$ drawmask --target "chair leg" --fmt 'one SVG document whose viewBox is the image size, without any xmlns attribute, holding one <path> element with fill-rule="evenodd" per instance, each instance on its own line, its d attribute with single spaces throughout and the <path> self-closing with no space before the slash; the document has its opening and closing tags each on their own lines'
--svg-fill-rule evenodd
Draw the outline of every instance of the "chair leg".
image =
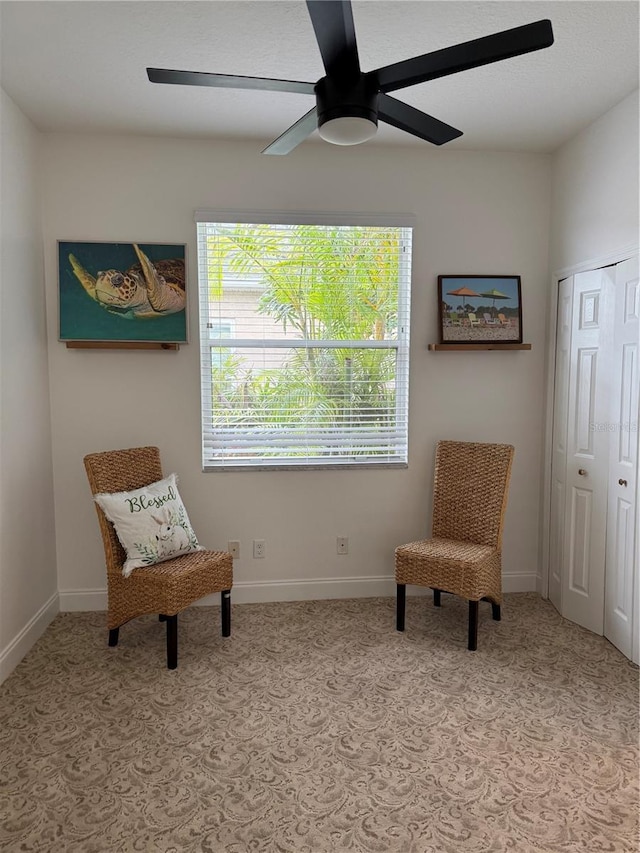
<svg viewBox="0 0 640 853">
<path fill-rule="evenodd" d="M 167 633 L 167 669 L 177 669 L 177 624 L 178 616 L 176 615 L 166 617 Z"/>
<path fill-rule="evenodd" d="M 492 607 L 492 616 L 493 620 L 497 621 L 501 621 L 501 609 L 500 605 L 494 602 L 490 597 L 486 596 L 481 599 L 481 601 L 486 601 L 490 603 Z"/>
<path fill-rule="evenodd" d="M 117 628 L 109 629 L 109 634 L 108 645 L 111 647 L 117 646 L 119 637 L 119 627 L 115 627 Z"/>
<path fill-rule="evenodd" d="M 167 616 L 164 614 L 159 614 L 159 621 L 162 622 L 167 621 Z"/>
<path fill-rule="evenodd" d="M 468 640 L 468 649 L 473 651 L 477 650 L 478 617 L 478 601 L 469 601 L 469 617 Z"/>
<path fill-rule="evenodd" d="M 439 607 L 441 606 L 441 591 L 442 590 L 433 588 L 433 600 L 434 606 Z"/>
<path fill-rule="evenodd" d="M 230 636 L 231 630 L 231 615 L 230 600 L 231 590 L 223 590 L 221 593 L 221 612 L 222 636 L 226 637 Z"/>
<path fill-rule="evenodd" d="M 406 584 L 397 584 L 396 626 L 398 631 L 405 631 L 405 615 L 406 593 Z"/>
</svg>

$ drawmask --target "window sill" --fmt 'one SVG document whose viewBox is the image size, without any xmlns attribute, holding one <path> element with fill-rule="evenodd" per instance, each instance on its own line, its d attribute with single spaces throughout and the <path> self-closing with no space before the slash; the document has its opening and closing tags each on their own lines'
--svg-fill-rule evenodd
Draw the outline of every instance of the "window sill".
<svg viewBox="0 0 640 853">
<path fill-rule="evenodd" d="M 350 463 L 338 464 L 278 465 L 227 465 L 223 466 L 213 465 L 204 465 L 202 469 L 203 473 L 226 472 L 260 472 L 269 471 L 273 472 L 292 471 L 311 471 L 320 470 L 324 471 L 365 470 L 370 470 L 408 469 L 408 462 L 385 462 L 383 463 Z"/>
</svg>

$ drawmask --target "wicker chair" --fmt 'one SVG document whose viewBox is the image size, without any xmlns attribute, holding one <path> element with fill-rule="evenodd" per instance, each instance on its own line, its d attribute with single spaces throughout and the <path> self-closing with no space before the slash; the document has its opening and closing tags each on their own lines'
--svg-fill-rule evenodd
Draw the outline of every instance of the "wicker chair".
<svg viewBox="0 0 640 853">
<path fill-rule="evenodd" d="M 222 636 L 230 636 L 230 592 L 232 585 L 233 562 L 230 553 L 214 551 L 198 551 L 134 571 L 129 578 L 123 577 L 122 570 L 126 555 L 113 527 L 96 502 L 96 507 L 105 552 L 108 589 L 108 614 L 109 646 L 117 646 L 120 627 L 134 617 L 157 612 L 161 621 L 166 621 L 167 639 L 167 665 L 170 670 L 177 668 L 177 614 L 196 601 L 211 593 L 221 592 Z M 158 447 L 141 447 L 85 455 L 84 462 L 91 489 L 93 494 L 127 491 L 140 488 L 163 478 Z"/>
<path fill-rule="evenodd" d="M 501 620 L 500 607 L 502 600 L 501 569 L 501 550 L 503 526 L 514 449 L 511 445 L 445 441 L 437 443 L 435 469 L 432 538 L 410 543 L 397 548 L 395 554 L 397 593 L 397 631 L 404 631 L 406 584 L 425 586 L 433 589 L 435 606 L 441 606 L 441 592 L 445 591 L 466 598 L 469 602 L 468 649 L 477 650 L 478 602 L 485 599 L 492 603 L 493 620 Z"/>
</svg>

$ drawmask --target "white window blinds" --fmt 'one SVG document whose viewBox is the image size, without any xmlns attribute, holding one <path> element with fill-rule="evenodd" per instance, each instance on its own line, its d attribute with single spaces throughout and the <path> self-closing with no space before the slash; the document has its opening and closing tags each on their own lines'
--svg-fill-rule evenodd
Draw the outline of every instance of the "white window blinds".
<svg viewBox="0 0 640 853">
<path fill-rule="evenodd" d="M 371 216 L 364 222 L 317 215 L 288 217 L 197 212 L 200 315 L 203 465 L 205 469 L 320 467 L 407 464 L 409 320 L 412 227 L 397 217 L 378 223 Z"/>
</svg>

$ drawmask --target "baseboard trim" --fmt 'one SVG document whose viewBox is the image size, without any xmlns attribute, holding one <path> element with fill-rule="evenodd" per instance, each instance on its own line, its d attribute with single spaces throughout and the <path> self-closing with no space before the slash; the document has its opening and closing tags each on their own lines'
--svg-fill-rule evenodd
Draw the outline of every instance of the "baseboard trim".
<svg viewBox="0 0 640 853">
<path fill-rule="evenodd" d="M 260 582 L 246 581 L 234 581 L 232 599 L 234 603 L 260 603 L 285 601 L 382 597 L 394 596 L 396 589 L 394 576 L 380 576 L 299 580 L 276 580 Z M 60 612 L 93 611 L 103 611 L 107 609 L 107 589 L 60 590 Z M 529 592 L 538 590 L 538 580 L 535 574 L 503 574 L 503 592 Z M 201 599 L 198 603 L 203 606 L 219 605 L 219 595 L 215 594 Z M 408 587 L 408 595 L 420 595 L 429 592 L 418 587 Z"/>
<path fill-rule="evenodd" d="M 97 589 L 59 590 L 60 612 L 107 611 L 107 588 Z"/>
<path fill-rule="evenodd" d="M 9 676 L 45 631 L 49 625 L 60 611 L 59 596 L 56 591 L 16 636 L 0 653 L 0 684 Z"/>
<path fill-rule="evenodd" d="M 503 574 L 502 581 L 503 593 L 539 592 L 537 575 L 532 574 Z M 414 596 L 431 595 L 431 590 L 425 587 L 407 586 L 406 592 L 407 596 L 414 595 Z M 394 585 L 394 596 L 395 594 L 395 583 Z"/>
<path fill-rule="evenodd" d="M 233 603 L 261 603 L 268 602 L 379 597 L 388 597 L 395 594 L 395 582 L 391 576 L 372 576 L 368 577 L 335 578 L 300 580 L 278 580 L 259 583 L 242 581 L 234 582 L 233 591 Z M 201 603 L 219 604 L 218 596 L 210 596 Z"/>
<path fill-rule="evenodd" d="M 505 573 L 503 576 L 503 592 L 508 593 L 540 592 L 540 580 L 538 575 L 533 573 L 529 574 Z"/>
</svg>

